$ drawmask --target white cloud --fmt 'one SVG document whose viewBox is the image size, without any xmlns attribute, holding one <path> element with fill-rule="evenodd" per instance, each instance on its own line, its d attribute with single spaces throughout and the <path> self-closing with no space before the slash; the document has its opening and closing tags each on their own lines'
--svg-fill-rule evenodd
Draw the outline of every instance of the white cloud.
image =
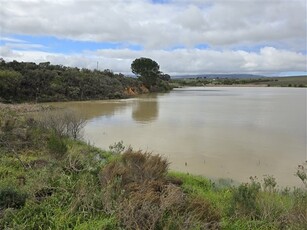
<svg viewBox="0 0 307 230">
<path fill-rule="evenodd" d="M 135 58 L 142 57 L 148 57 L 158 61 L 161 70 L 172 75 L 179 74 L 223 73 L 245 73 L 268 74 L 279 72 L 299 71 L 306 72 L 306 56 L 292 51 L 280 50 L 270 47 L 265 47 L 261 49 L 259 53 L 254 52 L 238 51 L 222 51 L 191 49 L 178 49 L 173 51 L 157 50 L 133 51 L 128 49 L 106 50 L 101 50 L 90 52 L 89 51 L 79 54 L 68 55 L 38 51 L 13 51 L 8 49 L 8 47 L 3 47 L 6 51 L 0 51 L 7 55 L 6 60 L 34 61 L 39 62 L 49 61 L 54 64 L 62 64 L 70 66 L 75 66 L 94 69 L 98 60 L 100 69 L 110 69 L 117 72 L 121 72 L 126 74 L 130 74 L 130 65 Z"/>
<path fill-rule="evenodd" d="M 40 61 L 50 61 L 54 63 L 81 67 L 94 68 L 98 59 L 101 68 L 107 68 L 119 72 L 130 73 L 130 63 L 136 58 L 143 56 L 155 59 L 161 66 L 162 71 L 169 73 L 209 73 L 224 72 L 270 73 L 284 71 L 306 71 L 306 0 L 228 0 L 171 0 L 167 3 L 159 4 L 152 4 L 150 0 L 115 0 L 111 1 L 103 0 L 0 0 L 0 25 L 4 43 L 0 49 L 0 54 L 9 60 Z M 33 44 L 15 40 L 3 34 L 20 34 L 50 36 L 67 39 L 106 42 L 118 42 L 126 44 L 136 44 L 144 47 L 144 51 L 133 51 L 128 49 L 87 51 L 70 55 L 58 53 L 50 53 L 34 50 L 42 47 L 38 44 Z M 199 44 L 207 44 L 209 49 L 201 50 L 193 48 Z M 171 50 L 177 46 L 187 48 Z M 21 51 L 17 48 L 28 49 Z"/>
<path fill-rule="evenodd" d="M 306 35 L 306 0 L 300 0 L 285 1 L 281 0 L 259 1 L 254 0 L 244 1 L 240 0 L 222 1 L 207 0 L 203 1 L 172 1 L 168 4 L 152 4 L 147 0 L 126 1 L 122 0 L 107 1 L 89 0 L 38 1 L 2 0 L 1 18 L 6 19 L 1 21 L 2 30 L 6 33 L 15 33 L 53 35 L 64 38 L 103 41 L 129 42 L 143 45 L 148 48 L 164 48 L 178 44 L 192 46 L 202 42 L 214 46 L 239 44 L 243 41 L 253 43 L 277 42 L 290 40 L 296 43 L 298 38 L 301 45 L 300 49 L 305 49 Z"/>
</svg>

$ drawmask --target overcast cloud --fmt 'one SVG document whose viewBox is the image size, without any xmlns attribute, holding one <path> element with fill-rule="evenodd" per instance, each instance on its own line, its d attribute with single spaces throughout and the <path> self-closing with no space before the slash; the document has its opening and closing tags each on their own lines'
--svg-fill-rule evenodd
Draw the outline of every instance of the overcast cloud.
<svg viewBox="0 0 307 230">
<path fill-rule="evenodd" d="M 101 68 L 107 68 L 117 72 L 130 73 L 130 63 L 136 58 L 143 56 L 152 58 L 160 64 L 162 71 L 173 74 L 198 73 L 243 73 L 277 74 L 288 72 L 306 72 L 306 0 L 174 0 L 164 1 L 134 0 L 104 0 L 100 1 L 56 0 L 43 1 L 39 0 L 0 0 L 0 19 L 1 33 L 0 54 L 5 60 L 36 61 L 50 61 L 54 63 L 81 67 L 94 68 L 98 60 Z M 122 47 L 91 50 L 77 50 L 68 53 L 59 51 L 35 41 L 18 39 L 15 35 L 27 35 L 45 37 L 51 36 L 60 39 L 76 41 L 91 41 L 107 43 L 121 43 Z M 124 46 L 135 45 L 141 47 L 138 51 Z"/>
</svg>

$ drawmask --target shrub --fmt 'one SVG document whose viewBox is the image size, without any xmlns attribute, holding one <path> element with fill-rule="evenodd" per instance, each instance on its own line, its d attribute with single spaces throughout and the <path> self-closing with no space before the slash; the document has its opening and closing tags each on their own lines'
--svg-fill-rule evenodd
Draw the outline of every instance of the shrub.
<svg viewBox="0 0 307 230">
<path fill-rule="evenodd" d="M 302 165 L 298 165 L 297 171 L 296 173 L 296 177 L 297 175 L 306 187 L 307 187 L 307 169 Z"/>
<path fill-rule="evenodd" d="M 19 208 L 23 207 L 26 201 L 26 194 L 19 191 L 13 188 L 7 187 L 3 188 L 0 188 L 0 209 L 13 208 Z"/>
<path fill-rule="evenodd" d="M 122 140 L 118 142 L 113 143 L 115 144 L 109 146 L 110 153 L 111 152 L 114 154 L 118 154 L 122 153 L 125 149 L 125 147 Z"/>
<path fill-rule="evenodd" d="M 268 190 L 269 192 L 273 192 L 275 187 L 276 187 L 277 183 L 276 180 L 273 176 L 267 175 L 266 175 L 263 180 L 264 180 L 264 184 L 263 185 L 265 190 Z"/>
<path fill-rule="evenodd" d="M 47 146 L 50 152 L 53 154 L 58 157 L 64 155 L 67 151 L 68 149 L 66 144 L 64 140 L 59 136 L 53 133 L 50 137 L 48 141 Z"/>
<path fill-rule="evenodd" d="M 47 111 L 40 113 L 40 115 L 38 119 L 40 126 L 44 128 L 44 129 L 51 130 L 55 133 L 60 136 L 66 136 L 70 137 L 74 139 L 79 139 L 82 137 L 81 132 L 86 123 L 86 120 L 80 116 L 75 112 L 70 110 L 59 110 L 55 111 Z"/>
<path fill-rule="evenodd" d="M 165 177 L 166 176 L 169 164 L 166 159 L 158 155 L 153 155 L 149 153 L 142 153 L 141 151 L 135 152 L 131 151 L 133 150 L 128 150 L 122 157 L 122 161 L 125 168 L 127 168 L 130 173 L 131 174 L 127 175 L 127 180 L 137 181 L 154 180 L 161 179 Z"/>
<path fill-rule="evenodd" d="M 100 178 L 102 185 L 104 185 L 111 181 L 115 180 L 115 179 L 120 177 L 122 181 L 123 185 L 133 182 L 142 182 L 148 180 L 152 180 L 161 179 L 165 177 L 167 173 L 169 163 L 163 158 L 158 155 L 152 155 L 148 153 L 143 153 L 140 151 L 135 152 L 129 148 L 122 156 L 121 161 L 114 161 L 107 165 L 103 170 L 101 174 Z"/>
<path fill-rule="evenodd" d="M 259 183 L 257 182 L 252 178 L 251 177 L 252 182 L 250 183 L 245 183 L 241 184 L 238 188 L 234 190 L 232 199 L 231 204 L 230 211 L 231 215 L 249 217 L 253 219 L 257 217 L 259 213 L 259 212 L 256 201 L 258 195 L 261 187 Z"/>
<path fill-rule="evenodd" d="M 160 206 L 160 192 L 162 188 L 163 184 L 160 182 L 153 182 L 153 181 L 142 185 L 138 184 L 131 184 L 130 193 L 119 205 L 118 217 L 121 221 L 122 225 L 127 229 L 155 229 L 155 227 L 161 218 L 164 210 Z"/>
<path fill-rule="evenodd" d="M 219 212 L 206 199 L 199 197 L 189 198 L 177 184 L 173 184 L 171 179 L 167 175 L 168 164 L 167 160 L 157 155 L 153 155 L 139 151 L 135 152 L 128 150 L 123 155 L 107 165 L 103 168 L 100 174 L 100 181 L 104 191 L 103 206 L 106 213 L 116 215 L 121 225 L 128 229 L 208 229 L 218 226 L 220 218 Z"/>
</svg>

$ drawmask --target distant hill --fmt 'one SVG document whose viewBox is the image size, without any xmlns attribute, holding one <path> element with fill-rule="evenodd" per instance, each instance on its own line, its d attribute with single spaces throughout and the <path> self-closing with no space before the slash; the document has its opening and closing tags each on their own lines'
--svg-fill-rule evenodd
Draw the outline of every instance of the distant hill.
<svg viewBox="0 0 307 230">
<path fill-rule="evenodd" d="M 172 76 L 173 79 L 184 78 L 219 78 L 237 79 L 249 79 L 254 78 L 252 79 L 259 78 L 266 78 L 266 77 L 261 75 L 247 74 L 198 74 L 196 75 L 178 75 Z"/>
</svg>

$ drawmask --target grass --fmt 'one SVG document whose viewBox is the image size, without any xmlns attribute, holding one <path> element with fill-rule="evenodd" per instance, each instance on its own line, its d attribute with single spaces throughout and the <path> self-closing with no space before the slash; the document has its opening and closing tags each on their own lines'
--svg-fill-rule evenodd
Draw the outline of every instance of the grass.
<svg viewBox="0 0 307 230">
<path fill-rule="evenodd" d="M 267 82 L 267 84 L 271 86 L 288 87 L 307 87 L 307 76 L 303 76 L 297 77 L 293 76 L 295 77 L 286 77 L 272 78 L 271 81 Z"/>
<path fill-rule="evenodd" d="M 305 189 L 277 190 L 275 181 L 272 176 L 265 178 L 263 184 L 252 178 L 250 183 L 237 186 L 227 185 L 222 181 L 223 186 L 204 177 L 169 171 L 167 159 L 148 153 L 129 149 L 121 154 L 114 154 L 89 145 L 81 141 L 62 136 L 57 136 L 49 130 L 42 129 L 34 122 L 28 122 L 22 115 L 9 112 L 9 116 L 2 111 L 1 115 L 0 134 L 0 229 L 304 229 L 306 222 L 307 193 Z M 23 130 L 27 135 L 13 135 L 17 130 Z M 301 167 L 300 175 L 305 172 Z"/>
</svg>

